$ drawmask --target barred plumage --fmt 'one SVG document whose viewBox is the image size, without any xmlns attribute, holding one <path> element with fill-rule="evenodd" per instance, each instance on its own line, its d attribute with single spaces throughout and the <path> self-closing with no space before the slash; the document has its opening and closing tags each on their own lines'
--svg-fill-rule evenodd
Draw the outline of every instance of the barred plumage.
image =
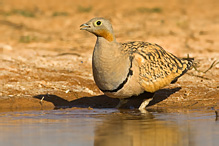
<svg viewBox="0 0 219 146">
<path fill-rule="evenodd" d="M 121 44 L 116 41 L 110 21 L 103 18 L 94 18 L 86 23 L 81 25 L 82 29 L 92 33 L 97 36 L 97 39 L 93 54 L 92 62 L 92 66 L 94 79 L 96 83 L 100 90 L 104 92 L 107 96 L 121 99 L 120 107 L 123 103 L 124 99 L 131 97 L 131 96 L 138 95 L 146 91 L 152 93 L 160 89 L 169 84 L 178 81 L 176 80 L 188 71 L 193 63 L 193 59 L 180 59 L 168 52 L 158 45 L 146 42 L 136 41 Z M 148 100 L 145 100 L 138 109 L 144 109 L 149 102 Z"/>
<path fill-rule="evenodd" d="M 193 60 L 180 59 L 170 53 L 165 51 L 162 47 L 156 44 L 152 44 L 147 42 L 134 41 L 136 42 L 132 42 L 124 43 L 122 45 L 122 50 L 127 53 L 128 53 L 132 56 L 134 56 L 138 63 L 140 72 L 139 76 L 140 80 L 140 84 L 144 87 L 145 91 L 150 92 L 154 92 L 167 85 L 171 83 L 172 83 L 176 82 L 178 78 L 187 72 L 190 68 L 193 62 Z"/>
</svg>

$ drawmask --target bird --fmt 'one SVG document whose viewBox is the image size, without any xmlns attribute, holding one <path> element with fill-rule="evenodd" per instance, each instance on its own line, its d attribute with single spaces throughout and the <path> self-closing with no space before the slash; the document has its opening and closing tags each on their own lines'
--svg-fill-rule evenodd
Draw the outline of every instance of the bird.
<svg viewBox="0 0 219 146">
<path fill-rule="evenodd" d="M 151 43 L 142 41 L 132 41 L 124 43 L 120 43 L 116 41 L 116 39 L 111 22 L 108 19 L 100 17 L 95 17 L 80 26 L 80 30 L 84 30 L 93 34 L 97 37 L 95 46 L 93 51 L 92 60 L 92 68 L 94 80 L 99 89 L 107 96 L 113 98 L 117 98 L 121 100 L 117 106 L 118 109 L 123 106 L 127 101 L 130 97 L 137 96 L 143 93 L 151 93 L 153 96 L 155 92 L 172 83 L 176 82 L 178 78 L 185 74 L 191 68 L 193 63 L 193 59 L 181 59 L 169 52 L 165 51 L 162 47 L 155 43 Z M 154 96 L 150 100 L 146 99 L 143 101 L 139 107 L 139 111 L 145 109 Z"/>
</svg>

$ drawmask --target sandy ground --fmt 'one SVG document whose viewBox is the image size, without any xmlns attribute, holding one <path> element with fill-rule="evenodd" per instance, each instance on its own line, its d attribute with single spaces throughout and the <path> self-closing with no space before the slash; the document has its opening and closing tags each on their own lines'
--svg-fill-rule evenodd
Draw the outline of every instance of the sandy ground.
<svg viewBox="0 0 219 146">
<path fill-rule="evenodd" d="M 114 107 L 119 100 L 106 97 L 96 86 L 93 80 L 91 66 L 91 57 L 96 38 L 91 34 L 79 30 L 79 26 L 94 17 L 105 17 L 111 20 L 113 25 L 116 37 L 118 42 L 135 41 L 133 40 L 145 41 L 159 44 L 168 51 L 173 53 L 179 57 L 186 57 L 188 53 L 190 57 L 194 57 L 197 64 L 197 69 L 201 71 L 207 70 L 215 60 L 215 65 L 206 73 L 197 71 L 193 69 L 181 78 L 178 82 L 163 89 L 157 92 L 155 98 L 150 104 L 150 108 L 187 109 L 218 109 L 219 103 L 219 63 L 217 64 L 219 60 L 219 21 L 218 0 L 157 0 L 153 1 L 147 0 L 109 0 L 111 1 L 86 0 L 80 1 L 72 0 L 0 0 L 0 101 L 0 110 L 8 109 L 12 110 L 27 109 L 40 109 L 66 107 L 82 107 L 101 108 Z"/>
</svg>

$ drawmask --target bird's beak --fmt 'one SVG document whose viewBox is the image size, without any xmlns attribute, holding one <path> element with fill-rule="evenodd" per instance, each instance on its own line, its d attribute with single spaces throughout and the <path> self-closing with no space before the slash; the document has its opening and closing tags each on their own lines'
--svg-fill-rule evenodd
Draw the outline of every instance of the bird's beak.
<svg viewBox="0 0 219 146">
<path fill-rule="evenodd" d="M 80 30 L 88 30 L 86 29 L 91 28 L 89 27 L 91 26 L 86 23 L 83 24 L 79 26 L 81 27 Z"/>
</svg>

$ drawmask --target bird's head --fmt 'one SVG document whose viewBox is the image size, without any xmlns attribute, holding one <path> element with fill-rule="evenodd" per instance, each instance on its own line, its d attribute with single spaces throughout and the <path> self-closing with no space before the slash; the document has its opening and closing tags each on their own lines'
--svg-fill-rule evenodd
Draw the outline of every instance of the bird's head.
<svg viewBox="0 0 219 146">
<path fill-rule="evenodd" d="M 98 37 L 102 37 L 109 41 L 110 42 L 115 40 L 114 34 L 113 33 L 113 29 L 111 24 L 109 20 L 102 18 L 94 18 L 88 21 L 89 22 L 82 24 L 80 27 L 82 28 L 79 30 L 85 30 L 94 34 Z"/>
</svg>

